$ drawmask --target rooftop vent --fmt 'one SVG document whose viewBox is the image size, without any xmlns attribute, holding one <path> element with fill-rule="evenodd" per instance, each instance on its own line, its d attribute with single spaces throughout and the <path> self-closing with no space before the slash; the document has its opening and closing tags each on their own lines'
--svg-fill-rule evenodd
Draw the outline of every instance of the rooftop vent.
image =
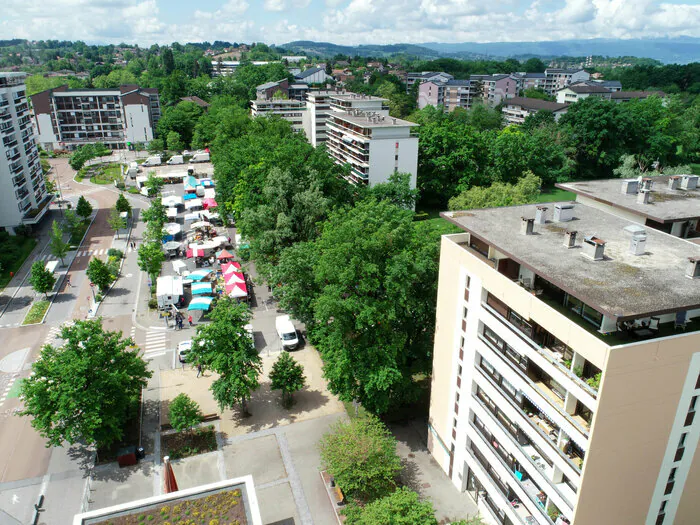
<svg viewBox="0 0 700 525">
<path fill-rule="evenodd" d="M 641 183 L 641 187 L 640 191 L 643 190 L 651 190 L 653 184 L 653 180 L 652 179 L 647 177 L 648 178 L 643 178 Z"/>
<path fill-rule="evenodd" d="M 603 260 L 604 258 L 605 241 L 594 236 L 584 237 L 583 250 L 583 254 L 588 257 L 596 261 Z"/>
<path fill-rule="evenodd" d="M 651 191 L 648 189 L 642 188 L 637 195 L 637 203 L 644 204 L 649 204 L 650 202 Z"/>
<path fill-rule="evenodd" d="M 686 276 L 693 279 L 700 278 L 700 257 L 689 257 L 688 260 L 688 264 L 686 268 Z"/>
<path fill-rule="evenodd" d="M 621 192 L 624 194 L 636 194 L 638 189 L 639 183 L 637 179 L 627 179 L 622 181 Z"/>
<path fill-rule="evenodd" d="M 681 178 L 680 176 L 670 176 L 668 180 L 668 189 L 671 190 L 678 190 L 680 186 Z"/>
<path fill-rule="evenodd" d="M 687 190 L 694 190 L 697 188 L 698 180 L 698 176 L 694 175 L 682 175 L 681 184 L 681 188 Z"/>
<path fill-rule="evenodd" d="M 555 204 L 554 217 L 554 222 L 570 222 L 573 218 L 573 214 L 574 204 Z"/>
<path fill-rule="evenodd" d="M 631 238 L 629 246 L 629 252 L 635 256 L 644 255 L 646 252 L 646 248 L 645 248 L 647 236 L 645 232 L 643 233 L 634 233 Z"/>
<path fill-rule="evenodd" d="M 566 230 L 564 236 L 564 246 L 568 248 L 574 248 L 576 244 L 577 231 L 573 230 L 574 231 Z"/>
<path fill-rule="evenodd" d="M 548 208 L 544 206 L 537 206 L 536 208 L 535 219 L 535 223 L 538 224 L 546 224 L 546 213 Z"/>
<path fill-rule="evenodd" d="M 534 227 L 534 218 L 521 217 L 521 225 L 520 230 L 521 234 L 526 235 L 532 235 Z"/>
</svg>

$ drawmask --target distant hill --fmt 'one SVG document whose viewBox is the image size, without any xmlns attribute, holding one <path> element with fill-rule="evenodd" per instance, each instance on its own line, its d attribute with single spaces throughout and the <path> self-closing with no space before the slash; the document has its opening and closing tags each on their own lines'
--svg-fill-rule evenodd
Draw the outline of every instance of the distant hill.
<svg viewBox="0 0 700 525">
<path fill-rule="evenodd" d="M 596 39 L 529 42 L 459 43 L 439 43 L 376 45 L 344 46 L 326 42 L 296 41 L 280 46 L 291 51 L 303 53 L 310 56 L 331 57 L 337 54 L 367 56 L 382 58 L 397 55 L 405 55 L 425 59 L 448 57 L 471 59 L 489 58 L 494 59 L 538 57 L 549 58 L 569 56 L 573 57 L 600 56 L 619 57 L 628 56 L 654 59 L 664 63 L 686 63 L 700 61 L 700 38 L 680 37 L 675 38 L 641 39 L 628 40 L 614 39 Z"/>
<path fill-rule="evenodd" d="M 624 40 L 620 39 L 597 39 L 530 42 L 460 43 L 456 44 L 438 43 L 425 43 L 420 46 L 435 50 L 445 56 L 461 56 L 464 52 L 468 56 L 478 54 L 496 56 L 505 58 L 519 56 L 559 57 L 564 56 L 584 57 L 589 55 L 614 57 L 629 56 L 654 59 L 666 63 L 686 63 L 700 61 L 700 38 L 680 37 L 678 38 L 641 39 Z"/>
</svg>

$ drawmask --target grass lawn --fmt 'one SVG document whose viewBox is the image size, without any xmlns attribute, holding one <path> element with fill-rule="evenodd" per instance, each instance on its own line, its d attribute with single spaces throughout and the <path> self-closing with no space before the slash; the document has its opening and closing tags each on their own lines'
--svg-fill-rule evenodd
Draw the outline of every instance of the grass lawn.
<svg viewBox="0 0 700 525">
<path fill-rule="evenodd" d="M 696 175 L 700 175 L 700 164 L 691 164 L 691 167 L 692 173 Z"/>
<path fill-rule="evenodd" d="M 5 233 L 0 233 L 0 264 L 3 266 L 0 274 L 0 290 L 4 289 L 11 279 L 10 272 L 16 273 L 37 244 L 36 238 L 24 237 L 18 236 L 12 237 Z"/>
<path fill-rule="evenodd" d="M 140 190 L 136 187 L 130 186 L 127 190 L 128 193 L 133 194 L 140 194 Z"/>
<path fill-rule="evenodd" d="M 22 323 L 24 325 L 32 324 L 41 322 L 45 314 L 49 307 L 50 303 L 48 300 L 39 300 L 41 301 L 34 302 Z"/>
<path fill-rule="evenodd" d="M 182 432 L 171 434 L 166 434 L 161 437 L 161 457 L 168 456 L 172 459 L 180 459 L 217 450 L 216 433 L 213 426 L 208 426 L 195 429 L 191 432 Z"/>
<path fill-rule="evenodd" d="M 537 198 L 537 203 L 557 202 L 575 200 L 576 197 L 575 194 L 569 191 L 557 188 L 547 188 L 542 190 L 538 199 Z"/>
<path fill-rule="evenodd" d="M 362 406 L 358 404 L 357 413 L 356 417 L 355 407 L 352 402 L 345 402 L 344 400 L 343 404 L 347 413 L 350 418 L 360 417 L 364 417 L 368 412 Z"/>
<path fill-rule="evenodd" d="M 116 163 L 110 163 L 112 164 L 101 165 L 99 166 L 95 175 L 90 178 L 90 182 L 97 184 L 113 184 L 114 181 L 121 181 L 123 177 L 121 171 L 120 164 Z"/>
</svg>

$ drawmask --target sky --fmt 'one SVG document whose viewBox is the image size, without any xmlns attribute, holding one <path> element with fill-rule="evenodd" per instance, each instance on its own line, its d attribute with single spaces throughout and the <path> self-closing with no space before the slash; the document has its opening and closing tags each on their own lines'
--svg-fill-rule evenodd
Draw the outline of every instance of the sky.
<svg viewBox="0 0 700 525">
<path fill-rule="evenodd" d="M 650 0 L 344 0 L 145 0 L 21 0 L 0 11 L 0 40 L 10 38 L 80 40 L 90 43 L 135 43 L 141 45 L 210 41 L 284 43 L 296 40 L 315 40 L 345 45 L 394 43 L 532 41 L 590 38 L 626 38 L 692 36 L 700 37 L 700 0 L 662 1 Z"/>
</svg>

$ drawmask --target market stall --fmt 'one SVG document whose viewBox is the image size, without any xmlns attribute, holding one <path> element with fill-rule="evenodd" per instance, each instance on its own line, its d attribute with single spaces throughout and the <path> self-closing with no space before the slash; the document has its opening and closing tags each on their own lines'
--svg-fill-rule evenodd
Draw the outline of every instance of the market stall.
<svg viewBox="0 0 700 525">
<path fill-rule="evenodd" d="M 207 282 L 208 283 L 198 282 L 194 282 L 191 286 L 192 295 L 210 295 L 212 292 L 212 284 Z"/>
<path fill-rule="evenodd" d="M 206 278 L 212 273 L 212 269 L 199 269 L 190 273 L 188 277 L 193 281 L 201 281 L 201 280 Z"/>
<path fill-rule="evenodd" d="M 183 205 L 183 198 L 179 196 L 173 195 L 168 195 L 170 196 L 165 196 L 161 198 L 161 201 L 164 207 L 175 207 Z"/>
<path fill-rule="evenodd" d="M 213 297 L 196 297 L 198 298 L 193 298 L 189 305 L 188 305 L 187 311 L 200 310 L 205 311 L 209 309 L 213 300 Z"/>
</svg>

